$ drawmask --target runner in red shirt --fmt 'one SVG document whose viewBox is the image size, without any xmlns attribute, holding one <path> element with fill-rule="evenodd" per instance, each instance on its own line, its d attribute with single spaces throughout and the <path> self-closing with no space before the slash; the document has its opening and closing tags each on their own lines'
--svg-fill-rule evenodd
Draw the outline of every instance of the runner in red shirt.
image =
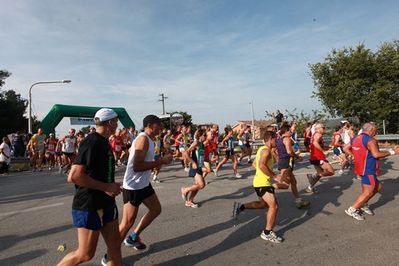
<svg viewBox="0 0 399 266">
<path fill-rule="evenodd" d="M 331 176 L 334 175 L 334 170 L 330 163 L 326 160 L 326 156 L 324 152 L 324 142 L 323 137 L 325 126 L 319 122 L 315 126 L 315 132 L 311 138 L 310 145 L 310 162 L 314 167 L 317 173 L 311 174 L 306 174 L 309 181 L 309 186 L 305 189 L 309 193 L 317 193 L 314 187 L 321 177 Z"/>
</svg>

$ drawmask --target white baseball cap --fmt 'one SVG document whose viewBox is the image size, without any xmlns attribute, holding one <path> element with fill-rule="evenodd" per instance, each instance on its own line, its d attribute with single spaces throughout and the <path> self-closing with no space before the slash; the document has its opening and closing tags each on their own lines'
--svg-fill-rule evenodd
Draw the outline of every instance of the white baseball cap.
<svg viewBox="0 0 399 266">
<path fill-rule="evenodd" d="M 104 122 L 102 121 L 107 121 L 114 118 L 118 117 L 118 115 L 114 110 L 107 108 L 103 108 L 99 110 L 98 110 L 95 115 L 95 119 L 99 119 L 99 121 Z"/>
</svg>

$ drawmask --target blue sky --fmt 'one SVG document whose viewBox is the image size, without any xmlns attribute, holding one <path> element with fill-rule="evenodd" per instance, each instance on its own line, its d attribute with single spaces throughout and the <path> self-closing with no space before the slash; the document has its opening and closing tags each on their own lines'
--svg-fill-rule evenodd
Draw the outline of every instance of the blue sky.
<svg viewBox="0 0 399 266">
<path fill-rule="evenodd" d="M 164 92 L 169 98 L 166 102 L 166 111 L 183 110 L 192 114 L 196 123 L 212 122 L 234 124 L 237 120 L 250 118 L 250 101 L 254 101 L 255 119 L 263 118 L 265 109 L 271 111 L 297 108 L 307 111 L 320 108 L 319 102 L 312 98 L 313 83 L 310 77 L 308 64 L 319 62 L 333 49 L 364 43 L 368 48 L 375 49 L 383 42 L 399 38 L 399 2 L 395 1 L 182 1 L 11 1 L 5 0 L 0 11 L 0 68 L 9 70 L 13 75 L 6 80 L 5 89 L 14 89 L 26 97 L 29 86 L 36 81 L 71 79 L 72 83 L 67 85 L 36 86 L 33 91 L 34 112 L 41 120 L 55 103 L 97 106 L 124 106 L 135 122 L 140 124 L 144 116 L 151 113 L 160 114 L 162 110 L 158 94 Z M 64 120 L 59 130 L 66 130 L 68 123 Z"/>
</svg>

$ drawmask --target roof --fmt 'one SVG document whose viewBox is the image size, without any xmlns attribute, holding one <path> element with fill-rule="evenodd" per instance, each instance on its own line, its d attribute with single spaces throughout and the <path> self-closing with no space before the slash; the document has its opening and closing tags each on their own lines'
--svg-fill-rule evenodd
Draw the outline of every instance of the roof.
<svg viewBox="0 0 399 266">
<path fill-rule="evenodd" d="M 270 125 L 274 123 L 274 121 L 272 120 L 254 120 L 254 123 L 255 127 L 264 128 L 265 128 Z M 239 125 L 244 124 L 252 126 L 252 120 L 239 120 L 237 124 L 233 126 L 233 128 L 238 126 Z"/>
</svg>

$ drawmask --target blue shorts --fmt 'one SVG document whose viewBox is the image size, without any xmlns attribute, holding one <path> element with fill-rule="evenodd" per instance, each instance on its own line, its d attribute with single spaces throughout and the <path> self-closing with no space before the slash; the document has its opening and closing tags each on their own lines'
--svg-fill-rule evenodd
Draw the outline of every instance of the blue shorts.
<svg viewBox="0 0 399 266">
<path fill-rule="evenodd" d="M 114 205 L 103 209 L 101 209 L 92 211 L 88 211 L 72 209 L 73 225 L 78 228 L 84 228 L 95 231 L 98 231 L 106 225 L 106 224 L 118 219 L 118 210 L 116 205 Z"/>
<path fill-rule="evenodd" d="M 361 176 L 361 183 L 365 185 L 375 186 L 375 185 L 379 183 L 379 179 L 378 181 L 377 175 L 373 174 L 371 175 L 366 175 L 368 174 Z"/>
<path fill-rule="evenodd" d="M 343 153 L 342 148 L 340 147 L 336 147 L 333 149 L 334 155 L 338 156 Z"/>
<path fill-rule="evenodd" d="M 155 161 L 159 159 L 160 157 L 161 159 L 161 155 L 154 155 L 154 159 Z"/>
</svg>

